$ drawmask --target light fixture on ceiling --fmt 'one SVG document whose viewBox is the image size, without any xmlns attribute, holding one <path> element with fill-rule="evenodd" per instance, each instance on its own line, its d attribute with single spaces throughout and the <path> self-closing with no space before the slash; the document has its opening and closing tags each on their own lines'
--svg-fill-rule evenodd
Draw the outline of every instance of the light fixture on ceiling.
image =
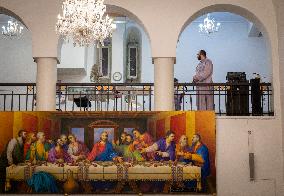
<svg viewBox="0 0 284 196">
<path fill-rule="evenodd" d="M 83 46 L 87 46 L 91 44 L 99 44 L 104 45 L 104 40 L 112 36 L 113 29 L 115 29 L 113 23 L 113 19 L 109 17 L 106 13 L 106 5 L 104 4 L 104 0 L 65 0 L 62 5 L 63 15 L 58 15 L 58 20 L 56 26 L 56 32 L 63 37 L 64 40 L 68 42 L 72 39 L 75 47 L 76 45 Z"/>
<path fill-rule="evenodd" d="M 207 16 L 204 20 L 202 24 L 201 22 L 199 25 L 199 32 L 202 33 L 210 34 L 216 32 L 218 32 L 220 28 L 221 24 L 221 23 L 218 22 L 216 23 L 215 19 L 210 16 L 210 14 L 207 14 Z"/>
<path fill-rule="evenodd" d="M 18 23 L 19 22 L 11 18 L 9 21 L 8 19 L 7 26 L 2 26 L 2 35 L 9 37 L 20 37 L 22 34 L 23 26 Z"/>
</svg>

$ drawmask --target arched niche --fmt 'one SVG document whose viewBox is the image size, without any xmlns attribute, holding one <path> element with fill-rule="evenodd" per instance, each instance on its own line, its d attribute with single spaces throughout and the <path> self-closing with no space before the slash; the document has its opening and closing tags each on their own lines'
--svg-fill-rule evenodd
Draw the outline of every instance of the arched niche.
<svg viewBox="0 0 284 196">
<path fill-rule="evenodd" d="M 128 82 L 141 82 L 141 66 L 142 42 L 142 38 L 140 30 L 136 27 L 135 26 L 132 26 L 128 27 L 125 33 L 125 47 L 125 71 L 124 69 L 125 75 L 125 81 Z"/>
</svg>

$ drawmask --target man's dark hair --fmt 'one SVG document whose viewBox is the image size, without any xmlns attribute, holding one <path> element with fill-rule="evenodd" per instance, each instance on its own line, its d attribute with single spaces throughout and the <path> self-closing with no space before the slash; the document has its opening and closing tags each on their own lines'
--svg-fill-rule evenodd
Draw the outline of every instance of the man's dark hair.
<svg viewBox="0 0 284 196">
<path fill-rule="evenodd" d="M 175 83 L 179 81 L 178 80 L 177 78 L 174 78 L 174 81 Z"/>
<path fill-rule="evenodd" d="M 131 134 L 127 134 L 126 136 L 130 136 L 133 141 L 133 136 Z"/>
<path fill-rule="evenodd" d="M 201 141 L 201 137 L 200 134 L 193 134 L 196 135 L 199 139 L 199 141 Z"/>
<path fill-rule="evenodd" d="M 25 133 L 25 130 L 19 130 L 18 133 L 18 137 L 21 137 L 24 131 Z"/>
<path fill-rule="evenodd" d="M 135 130 L 136 131 L 138 131 L 141 135 L 142 133 L 142 131 L 138 128 L 134 128 L 132 131 L 133 134 Z"/>
<path fill-rule="evenodd" d="M 207 55 L 205 50 L 200 50 L 200 55 L 203 55 L 205 58 L 206 56 Z"/>
<path fill-rule="evenodd" d="M 176 135 L 175 134 L 173 131 L 170 130 L 166 132 L 166 138 L 170 136 L 172 134 Z"/>
</svg>

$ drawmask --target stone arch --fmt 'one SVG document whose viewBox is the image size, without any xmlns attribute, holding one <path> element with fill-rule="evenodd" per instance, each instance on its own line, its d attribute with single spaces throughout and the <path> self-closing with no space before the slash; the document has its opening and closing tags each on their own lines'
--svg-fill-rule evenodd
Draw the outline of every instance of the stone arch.
<svg viewBox="0 0 284 196">
<path fill-rule="evenodd" d="M 207 13 L 214 12 L 228 12 L 236 14 L 241 16 L 249 20 L 254 23 L 257 27 L 259 29 L 268 37 L 269 39 L 267 30 L 265 26 L 257 16 L 249 10 L 243 7 L 237 5 L 227 4 L 214 4 L 216 5 L 211 5 L 200 9 L 188 18 L 184 23 L 181 29 L 178 37 L 180 37 L 181 34 L 187 26 L 197 18 Z"/>
<path fill-rule="evenodd" d="M 176 43 L 178 43 L 180 37 L 183 32 L 187 26 L 193 22 L 193 21 L 201 16 L 208 14 L 206 13 L 221 12 L 227 12 L 235 14 L 241 16 L 245 18 L 251 22 L 259 29 L 263 36 L 265 40 L 267 49 L 268 63 L 267 67 L 271 76 L 271 81 L 274 81 L 273 84 L 273 88 L 274 86 L 274 82 L 275 82 L 274 77 L 273 76 L 278 73 L 274 70 L 274 66 L 278 66 L 275 62 L 275 60 L 273 63 L 273 56 L 275 52 L 275 51 L 272 47 L 274 38 L 272 37 L 273 29 L 268 28 L 267 21 L 263 20 L 263 17 L 261 20 L 261 16 L 258 16 L 253 10 L 249 10 L 249 9 L 243 6 L 230 4 L 215 4 L 211 5 L 208 5 L 200 8 L 185 20 L 179 32 L 178 38 Z M 273 103 L 269 103 L 271 104 L 270 108 L 274 108 Z M 275 91 L 272 93 L 274 93 L 273 98 L 275 95 Z M 177 44 L 176 47 L 177 49 Z"/>
<path fill-rule="evenodd" d="M 134 14 L 130 11 L 121 7 L 115 5 L 107 4 L 106 5 L 106 13 L 110 15 L 117 16 L 124 16 L 128 17 L 128 18 L 133 20 L 139 24 L 142 28 L 146 34 L 149 39 L 151 45 L 151 40 L 148 32 L 145 26 L 141 20 Z M 57 51 L 59 58 L 61 55 L 61 51 L 63 43 L 63 42 L 60 36 L 58 38 L 58 42 Z"/>
<path fill-rule="evenodd" d="M 268 55 L 270 59 L 272 62 L 272 58 L 271 41 L 268 30 L 263 22 L 251 11 L 245 8 L 238 5 L 228 4 L 213 4 L 215 5 L 210 5 L 202 8 L 200 9 L 188 18 L 184 23 L 179 32 L 179 34 L 177 38 L 176 43 L 178 43 L 179 38 L 182 33 L 187 26 L 197 18 L 207 13 L 216 12 L 228 12 L 239 15 L 254 23 L 259 30 L 264 33 L 263 34 L 264 38 L 265 38 L 269 53 Z M 272 71 L 272 66 L 271 69 Z"/>
<path fill-rule="evenodd" d="M 3 7 L 0 6 L 0 14 L 4 14 L 12 17 L 19 21 L 28 29 L 30 28 L 28 26 L 21 17 L 12 11 Z"/>
</svg>

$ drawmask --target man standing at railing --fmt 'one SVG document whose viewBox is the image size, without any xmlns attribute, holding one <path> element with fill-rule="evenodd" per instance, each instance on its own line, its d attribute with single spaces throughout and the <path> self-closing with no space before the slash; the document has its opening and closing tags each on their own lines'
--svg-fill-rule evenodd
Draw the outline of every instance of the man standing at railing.
<svg viewBox="0 0 284 196">
<path fill-rule="evenodd" d="M 207 83 L 213 83 L 212 79 L 213 71 L 213 65 L 211 60 L 207 58 L 206 53 L 206 51 L 202 50 L 201 49 L 197 55 L 197 59 L 201 62 L 197 65 L 196 70 L 196 74 L 193 78 L 193 82 L 198 84 Z M 213 86 L 198 86 L 196 87 L 197 97 L 197 110 L 214 110 L 214 103 Z"/>
</svg>

